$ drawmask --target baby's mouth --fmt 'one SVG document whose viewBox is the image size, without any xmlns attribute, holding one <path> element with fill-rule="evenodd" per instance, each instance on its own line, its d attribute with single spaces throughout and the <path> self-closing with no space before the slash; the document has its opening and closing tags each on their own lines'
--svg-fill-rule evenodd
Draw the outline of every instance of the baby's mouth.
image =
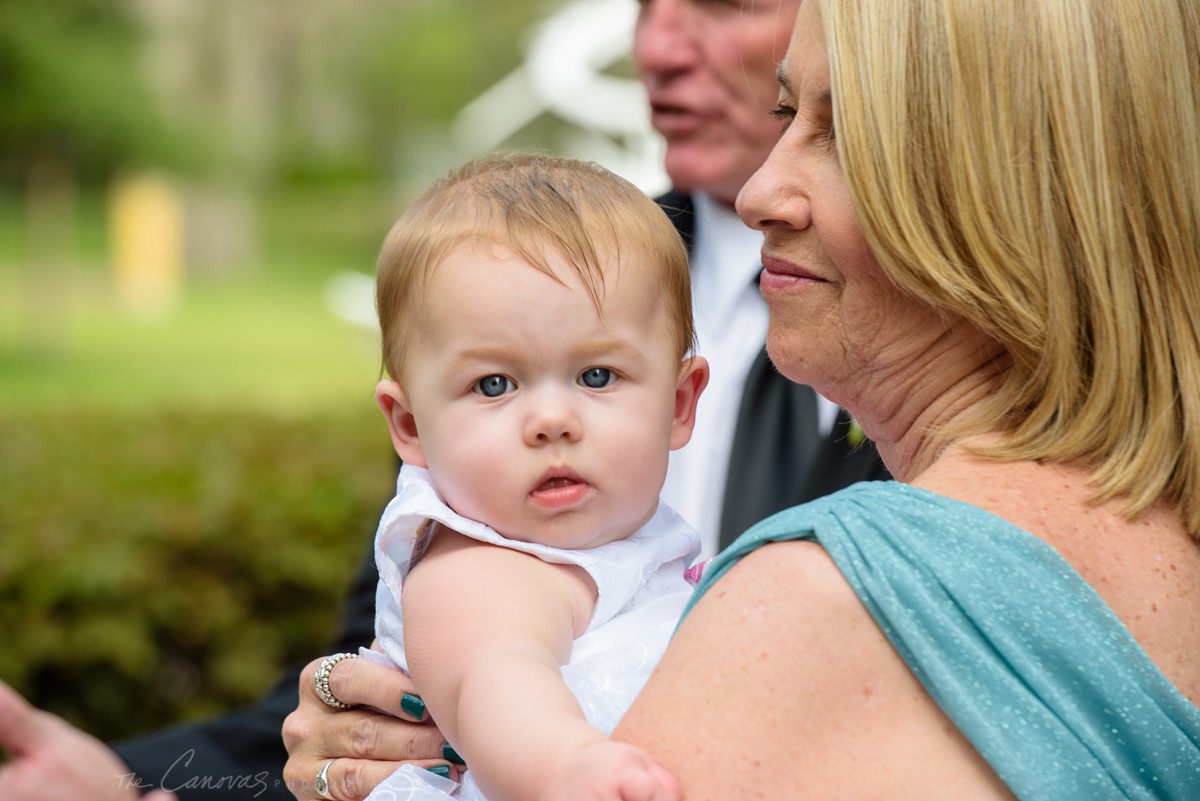
<svg viewBox="0 0 1200 801">
<path fill-rule="evenodd" d="M 535 492 L 542 492 L 562 489 L 580 483 L 580 482 L 572 478 L 566 477 L 555 477 L 546 480 L 536 488 Z"/>
<path fill-rule="evenodd" d="M 592 488 L 585 479 L 566 469 L 558 468 L 549 471 L 541 477 L 541 482 L 530 492 L 530 499 L 538 505 L 548 509 L 559 509 L 573 507 L 592 495 Z"/>
</svg>

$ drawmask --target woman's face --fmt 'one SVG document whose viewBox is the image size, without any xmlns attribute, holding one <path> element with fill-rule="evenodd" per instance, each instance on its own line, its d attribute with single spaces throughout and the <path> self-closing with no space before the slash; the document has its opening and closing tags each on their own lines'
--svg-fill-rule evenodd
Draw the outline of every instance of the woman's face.
<svg viewBox="0 0 1200 801">
<path fill-rule="evenodd" d="M 765 233 L 761 290 L 771 312 L 767 346 L 774 363 L 792 380 L 808 384 L 842 404 L 856 400 L 865 374 L 876 377 L 911 366 L 934 336 L 946 330 L 946 324 L 930 309 L 899 290 L 882 272 L 862 233 L 836 149 L 827 52 L 816 3 L 803 2 L 787 54 L 778 71 L 780 85 L 778 114 L 788 120 L 788 127 L 766 162 L 740 192 L 736 208 L 746 224 Z"/>
</svg>

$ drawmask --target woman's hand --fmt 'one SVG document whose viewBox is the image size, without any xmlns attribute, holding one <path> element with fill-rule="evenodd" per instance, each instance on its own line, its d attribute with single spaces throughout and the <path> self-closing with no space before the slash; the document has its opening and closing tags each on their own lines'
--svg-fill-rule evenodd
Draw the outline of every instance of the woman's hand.
<svg viewBox="0 0 1200 801">
<path fill-rule="evenodd" d="M 9 761 L 0 767 L 0 799 L 11 801 L 138 801 L 142 784 L 112 750 L 95 738 L 72 726 L 60 718 L 31 706 L 7 684 L 0 682 L 0 748 L 8 754 Z M 146 794 L 145 801 L 176 801 L 174 794 L 158 790 Z"/>
<path fill-rule="evenodd" d="M 431 722 L 410 678 L 401 671 L 359 658 L 339 660 L 327 676 L 330 695 L 353 708 L 339 710 L 320 699 L 313 680 L 324 659 L 314 660 L 300 673 L 299 706 L 285 720 L 282 733 L 289 757 L 283 772 L 289 788 L 299 801 L 314 801 L 321 798 L 315 781 L 326 765 L 327 796 L 337 801 L 359 801 L 406 761 L 423 768 L 447 766 L 450 779 L 457 779 L 460 766 L 449 761 L 443 749 L 447 742 Z"/>
</svg>

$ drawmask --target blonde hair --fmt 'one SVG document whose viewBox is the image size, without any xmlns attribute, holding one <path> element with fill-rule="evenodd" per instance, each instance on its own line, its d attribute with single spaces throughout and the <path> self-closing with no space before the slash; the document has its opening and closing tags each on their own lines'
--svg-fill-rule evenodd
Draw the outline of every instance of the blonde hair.
<svg viewBox="0 0 1200 801">
<path fill-rule="evenodd" d="M 1123 496 L 1132 517 L 1163 499 L 1178 508 L 1190 533 L 1200 535 L 1200 106 L 1200 15 L 1194 0 L 819 0 L 829 53 L 839 153 L 864 230 L 885 271 L 897 284 L 934 307 L 961 316 L 1002 344 L 1012 362 L 1000 389 L 969 423 L 979 427 L 1001 419 L 1002 444 L 985 452 L 994 458 L 1043 460 L 1081 465 L 1093 471 L 1097 500 Z"/>
<path fill-rule="evenodd" d="M 554 251 L 575 268 L 598 311 L 603 290 L 602 259 L 615 259 L 621 269 L 649 270 L 659 281 L 664 306 L 671 320 L 681 361 L 694 346 L 688 255 L 678 232 L 655 202 L 627 181 L 596 164 L 537 154 L 494 154 L 465 164 L 436 181 L 405 210 L 386 237 L 377 265 L 376 305 L 381 327 L 383 367 L 395 380 L 401 378 L 409 345 L 419 320 L 418 310 L 428 278 L 451 251 L 465 243 L 507 246 L 536 269 L 555 277 L 547 261 L 547 249 Z"/>
</svg>

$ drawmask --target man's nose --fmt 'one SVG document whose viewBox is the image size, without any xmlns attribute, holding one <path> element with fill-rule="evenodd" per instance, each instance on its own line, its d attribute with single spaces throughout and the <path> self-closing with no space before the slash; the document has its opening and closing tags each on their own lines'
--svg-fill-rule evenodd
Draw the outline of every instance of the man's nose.
<svg viewBox="0 0 1200 801">
<path fill-rule="evenodd" d="M 669 73 L 685 69 L 694 61 L 697 52 L 693 41 L 689 11 L 680 0 L 647 0 L 640 10 L 635 29 L 633 58 L 644 80 L 653 75 Z"/>
</svg>

